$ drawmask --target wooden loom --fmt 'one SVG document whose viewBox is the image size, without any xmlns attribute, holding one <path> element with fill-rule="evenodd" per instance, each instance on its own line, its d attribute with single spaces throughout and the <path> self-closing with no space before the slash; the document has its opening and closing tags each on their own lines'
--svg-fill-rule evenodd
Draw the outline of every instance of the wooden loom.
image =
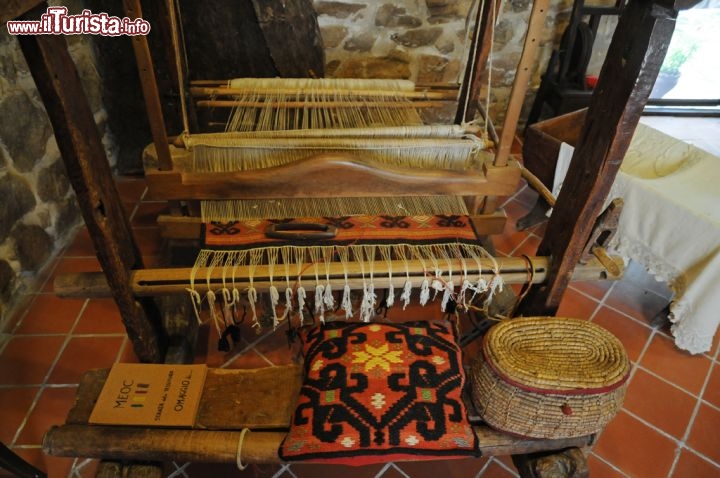
<svg viewBox="0 0 720 478">
<path fill-rule="evenodd" d="M 569 280 L 627 146 L 653 82 L 673 28 L 675 11 L 689 5 L 681 3 L 669 4 L 641 0 L 630 4 L 619 24 L 590 107 L 591 121 L 586 125 L 576 152 L 584 161 L 574 161 L 541 247 L 544 258 L 536 259 L 536 264 L 547 265 L 536 277 L 539 284 L 522 307 L 528 313 L 552 313 L 556 309 L 563 291 Z M 119 202 L 91 114 L 63 38 L 54 36 L 19 38 L 39 90 L 46 104 L 67 169 L 106 275 L 106 284 L 96 278 L 82 281 L 79 288 L 88 287 L 88 295 L 113 294 L 137 354 L 144 361 L 162 361 L 167 347 L 167 336 L 161 325 L 155 302 L 144 296 L 157 292 L 149 288 L 144 294 L 139 288 L 153 272 L 144 268 Z M 122 445 L 122 436 L 131 437 L 132 430 L 115 435 L 117 447 L 80 449 L 77 443 L 65 450 L 51 438 L 73 430 L 61 427 L 49 435 L 50 448 L 59 454 L 94 456 L 122 459 L 162 458 L 229 459 L 226 453 L 177 453 L 172 448 L 138 451 Z M 506 173 L 494 170 L 503 166 L 494 164 L 473 175 L 442 174 L 452 179 L 452 186 L 436 175 L 420 175 L 424 187 L 432 193 L 443 193 L 450 189 L 465 195 L 503 194 L 506 182 L 494 183 Z M 308 169 L 349 166 L 363 180 L 356 185 L 358 195 L 370 195 L 388 187 L 410 192 L 416 188 L 396 171 L 380 171 L 333 157 L 302 166 Z M 503 436 L 501 446 L 490 440 L 480 445 L 484 453 L 520 453 L 542 449 L 555 449 L 573 444 L 534 442 L 529 445 Z M 48 6 L 32 1 L 16 1 L 4 9 L 3 20 L 19 17 L 29 20 L 38 18 Z M 159 176 L 173 175 L 172 181 L 180 180 L 185 186 L 184 197 L 200 196 L 199 190 L 205 185 L 214 184 L 214 179 L 200 173 L 192 176 L 162 171 Z M 250 181 L 241 175 L 233 175 L 218 189 L 220 193 L 252 186 L 260 177 Z M 247 443 L 249 455 L 255 449 L 267 450 L 266 437 L 259 433 Z M 290 196 L 303 196 L 316 187 L 334 186 L 311 180 L 309 190 L 292 190 Z M 103 431 L 80 425 L 74 432 L 95 433 Z M 135 37 L 133 42 L 140 45 L 144 39 Z M 271 458 L 259 452 L 262 462 Z M 255 193 L 242 190 L 239 195 Z"/>
</svg>

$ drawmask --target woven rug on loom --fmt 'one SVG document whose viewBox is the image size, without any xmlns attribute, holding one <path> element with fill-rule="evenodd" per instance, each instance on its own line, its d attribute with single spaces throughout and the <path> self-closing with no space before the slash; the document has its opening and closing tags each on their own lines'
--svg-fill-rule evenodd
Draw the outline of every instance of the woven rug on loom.
<svg viewBox="0 0 720 478">
<path fill-rule="evenodd" d="M 290 245 L 333 245 L 396 244 L 401 243 L 413 245 L 452 243 L 477 244 L 478 237 L 469 216 L 460 215 L 392 216 L 386 215 L 377 216 L 360 216 L 258 220 L 203 223 L 202 233 L 203 247 L 214 249 L 232 248 L 238 250 L 250 248 Z M 265 229 L 274 224 L 287 224 L 296 223 L 329 225 L 337 227 L 337 235 L 331 239 L 311 240 L 283 239 L 268 238 Z"/>
</svg>

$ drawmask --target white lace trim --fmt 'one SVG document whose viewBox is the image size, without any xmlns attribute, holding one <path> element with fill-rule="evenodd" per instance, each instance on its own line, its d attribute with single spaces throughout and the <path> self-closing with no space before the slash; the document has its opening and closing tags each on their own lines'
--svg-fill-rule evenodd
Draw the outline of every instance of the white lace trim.
<svg viewBox="0 0 720 478">
<path fill-rule="evenodd" d="M 621 238 L 617 234 L 612 242 L 611 247 L 615 248 L 622 256 L 633 260 L 643 265 L 647 271 L 659 281 L 664 281 L 677 296 L 682 296 L 685 290 L 686 286 L 683 274 L 671 265 L 657 256 L 650 247 L 638 240 L 625 236 Z"/>
<path fill-rule="evenodd" d="M 674 294 L 670 305 L 671 312 L 669 319 L 673 324 L 671 328 L 672 333 L 675 338 L 675 344 L 680 348 L 693 354 L 697 354 L 709 351 L 712 346 L 712 336 L 702 335 L 691 329 L 683 319 L 693 314 L 693 306 L 691 302 L 683 297 L 686 287 L 686 282 L 683 274 L 651 251 L 653 250 L 641 241 L 630 238 L 615 236 L 611 244 L 614 249 L 623 256 L 642 264 L 648 272 L 658 280 L 665 282 Z"/>
<path fill-rule="evenodd" d="M 700 335 L 696 332 L 692 330 L 688 330 L 686 322 L 677 321 L 672 325 L 671 330 L 675 339 L 675 343 L 678 347 L 687 351 L 692 354 L 698 354 L 707 352 L 711 349 L 713 336 Z"/>
</svg>

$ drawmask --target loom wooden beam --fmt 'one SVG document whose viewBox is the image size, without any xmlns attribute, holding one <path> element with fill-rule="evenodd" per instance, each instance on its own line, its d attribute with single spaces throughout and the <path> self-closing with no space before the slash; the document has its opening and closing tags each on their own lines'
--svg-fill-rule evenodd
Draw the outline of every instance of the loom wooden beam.
<svg viewBox="0 0 720 478">
<path fill-rule="evenodd" d="M 522 169 L 522 177 L 527 181 L 528 185 L 538 193 L 541 199 L 547 203 L 551 207 L 555 206 L 556 200 L 552 193 L 544 183 L 536 176 L 526 168 L 524 166 Z"/>
<path fill-rule="evenodd" d="M 157 362 L 162 360 L 165 344 L 158 312 L 153 301 L 149 299 L 136 300 L 130 287 L 130 269 L 143 267 L 141 256 L 133 238 L 129 222 L 123 210 L 93 116 L 64 37 L 60 35 L 18 36 L 19 43 L 46 108 L 69 179 L 74 190 L 100 262 L 121 314 L 122 319 L 137 356 L 144 362 Z M 48 7 L 43 3 L 22 17 L 23 20 L 38 20 Z"/>
<path fill-rule="evenodd" d="M 65 425 L 52 427 L 45 436 L 43 448 L 45 453 L 55 456 L 98 458 L 114 460 L 195 462 L 236 463 L 237 447 L 241 431 L 232 431 L 173 429 L 83 425 Z M 278 450 L 286 433 L 278 431 L 253 431 L 244 436 L 242 456 L 243 463 L 252 464 L 264 464 L 279 463 Z"/>
<path fill-rule="evenodd" d="M 132 272 L 132 292 L 139 296 L 152 296 L 160 294 L 186 294 L 190 284 L 191 268 L 174 268 L 170 269 L 145 269 Z M 87 272 L 59 275 L 55 280 L 54 288 L 57 296 L 68 298 L 101 298 L 110 296 L 111 291 L 103 274 L 96 272 Z M 235 277 L 234 281 L 220 268 L 213 270 L 208 279 L 208 269 L 198 269 L 194 287 L 203 294 L 208 288 L 208 282 L 215 288 L 221 288 L 225 274 L 225 283 L 241 289 L 249 286 L 249 267 L 243 266 L 234 269 Z M 527 262 L 520 258 L 497 258 L 499 269 L 504 281 L 509 284 L 525 284 L 528 280 Z M 585 264 L 579 266 L 574 270 L 573 279 L 578 281 L 606 279 L 613 279 L 620 276 L 610 276 L 605 268 L 597 258 L 592 258 Z M 261 265 L 254 268 L 253 286 L 260 292 L 267 291 L 270 285 L 268 266 Z M 373 281 L 378 289 L 387 288 L 390 282 L 387 263 L 380 261 L 374 264 L 374 274 Z M 536 284 L 546 281 L 549 257 L 529 257 L 536 270 L 532 280 Z M 393 261 L 390 265 L 394 271 L 392 281 L 394 288 L 402 288 L 406 279 L 405 270 L 405 262 Z M 342 288 L 345 284 L 345 271 L 341 265 L 331 263 L 329 272 L 331 285 Z M 362 289 L 364 284 L 360 266 L 356 264 L 348 270 L 348 285 L 355 289 Z M 410 277 L 418 285 L 425 276 L 425 268 L 417 261 L 409 261 L 408 266 Z M 314 268 L 309 263 L 303 279 L 314 282 Z M 470 261 L 466 261 L 468 274 L 472 276 L 478 274 L 478 270 Z M 623 262 L 621 257 L 611 256 L 614 265 L 622 272 Z M 284 274 L 281 278 L 276 265 L 274 277 L 275 282 L 284 281 Z M 494 272 L 485 266 L 482 272 L 485 276 L 489 276 Z M 458 262 L 456 271 L 462 270 L 462 266 Z M 324 277 L 324 265 L 320 275 Z"/>
<path fill-rule="evenodd" d="M 407 102 L 372 100 L 374 101 L 363 101 L 361 105 L 356 101 L 296 101 L 274 102 L 230 100 L 201 100 L 196 103 L 199 108 L 262 108 L 285 109 L 309 109 L 314 108 L 321 109 L 358 108 L 359 106 L 369 109 L 373 108 L 382 109 L 392 108 L 397 109 L 438 108 L 444 106 L 443 101 L 422 101 L 422 100 Z"/>
<path fill-rule="evenodd" d="M 100 458 L 118 460 L 150 460 L 188 462 L 236 463 L 237 446 L 241 431 L 231 430 L 200 430 L 80 425 L 53 426 L 45 436 L 43 447 L 44 452 L 54 456 Z M 477 425 L 474 429 L 479 441 L 479 451 L 482 456 L 498 456 L 528 453 L 547 450 L 558 450 L 569 447 L 585 447 L 592 443 L 592 437 L 586 436 L 568 439 L 536 440 L 517 438 L 491 430 L 486 426 Z M 285 436 L 285 431 L 250 431 L 244 438 L 241 455 L 243 464 L 262 464 L 281 463 L 278 454 L 278 450 Z"/>
<path fill-rule="evenodd" d="M 43 440 L 43 448 L 46 453 L 56 456 L 78 456 L 120 460 L 203 461 L 235 463 L 240 432 L 244 427 L 253 430 L 244 437 L 241 455 L 243 463 L 279 463 L 277 452 L 288 428 L 302 379 L 302 367 L 295 365 L 259 369 L 209 370 L 205 388 L 201 399 L 198 423 L 193 429 L 169 429 L 145 427 L 90 425 L 87 420 L 107 376 L 107 371 L 97 370 L 88 372 L 82 379 L 77 393 L 75 405 L 69 414 L 65 425 L 52 427 Z M 477 424 L 474 428 L 483 455 L 502 455 L 587 446 L 593 441 L 592 436 L 553 440 L 524 439 L 510 436 Z M 257 424 L 257 417 L 262 417 L 262 423 L 278 423 L 277 431 Z M 212 423 L 204 422 L 207 417 Z"/>
<path fill-rule="evenodd" d="M 496 166 L 504 166 L 508 160 L 512 144 L 514 140 L 521 111 L 525 98 L 540 42 L 540 36 L 545 26 L 545 20 L 548 10 L 549 0 L 534 0 L 522 53 L 515 75 L 501 132 L 495 160 Z"/>
<path fill-rule="evenodd" d="M 554 315 L 590 235 L 595 222 L 617 174 L 661 66 L 673 32 L 679 3 L 636 0 L 628 4 L 617 26 L 588 109 L 587 117 L 555 208 L 538 251 L 538 255 L 551 255 L 554 259 L 550 266 L 548 283 L 533 287 L 518 310 L 524 315 Z"/>
<path fill-rule="evenodd" d="M 131 39 L 140 77 L 140 81 L 149 121 L 152 137 L 155 144 L 160 170 L 172 170 L 172 164 L 159 92 L 153 64 L 146 35 L 135 35 Z M 132 19 L 142 18 L 142 13 L 140 0 L 124 0 L 123 5 L 126 15 Z"/>
<path fill-rule="evenodd" d="M 339 91 L 328 89 L 327 93 L 333 95 L 341 94 L 346 97 L 358 96 L 362 97 L 371 96 L 382 96 L 414 99 L 437 100 L 456 100 L 457 94 L 454 90 L 446 90 L 430 91 L 426 90 L 402 91 L 387 90 L 387 91 L 359 89 L 351 89 Z M 241 88 L 219 87 L 191 87 L 190 91 L 193 97 L 205 97 L 230 96 L 241 95 L 251 93 L 258 95 L 274 95 L 284 94 L 293 97 L 303 97 L 307 95 L 301 91 L 295 90 L 283 90 L 268 88 Z M 317 95 L 317 90 L 313 89 L 312 94 Z"/>
<path fill-rule="evenodd" d="M 371 161 L 362 161 L 349 155 L 326 153 L 283 166 L 238 172 L 208 173 L 194 172 L 171 172 L 146 169 L 146 179 L 151 199 L 256 199 L 330 197 L 366 197 L 394 195 L 414 196 L 449 195 L 463 196 L 484 195 L 506 195 L 516 190 L 520 175 L 520 169 L 516 164 L 501 168 L 486 164 L 483 171 L 438 171 L 419 169 L 380 167 Z"/>
<path fill-rule="evenodd" d="M 479 4 L 474 24 L 477 31 L 471 42 L 466 63 L 466 69 L 460 89 L 458 99 L 458 107 L 455 118 L 455 124 L 461 124 L 474 120 L 480 103 L 479 98 L 482 87 L 481 82 L 487 71 L 486 65 L 492 48 L 492 39 L 495 28 L 493 20 L 497 18 L 503 2 L 490 0 L 484 0 Z"/>
<path fill-rule="evenodd" d="M 457 96 L 459 89 L 459 85 L 455 83 L 446 83 L 431 82 L 427 83 L 416 83 L 415 87 L 417 91 L 437 90 L 452 91 L 455 96 Z M 197 80 L 191 80 L 190 83 L 191 87 L 223 88 L 228 86 L 228 79 L 219 80 L 205 79 L 199 79 Z"/>
</svg>

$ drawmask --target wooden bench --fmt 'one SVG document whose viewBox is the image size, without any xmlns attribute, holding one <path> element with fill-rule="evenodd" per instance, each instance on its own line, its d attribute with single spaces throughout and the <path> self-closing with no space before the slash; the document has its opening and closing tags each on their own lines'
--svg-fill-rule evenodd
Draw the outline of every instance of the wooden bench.
<svg viewBox="0 0 720 478">
<path fill-rule="evenodd" d="M 81 380 L 74 405 L 69 412 L 65 424 L 52 427 L 44 437 L 43 452 L 54 456 L 83 457 L 113 460 L 236 463 L 242 429 L 248 428 L 251 432 L 244 437 L 241 449 L 242 462 L 248 464 L 281 463 L 277 452 L 288 428 L 302 380 L 302 369 L 298 364 L 254 369 L 209 369 L 199 407 L 195 426 L 191 428 L 151 428 L 147 427 L 94 425 L 89 423 L 89 417 L 108 374 L 108 369 L 87 371 Z M 515 455 L 588 446 L 593 443 L 594 435 L 563 439 L 529 439 L 516 437 L 496 431 L 481 423 L 469 400 L 465 400 L 471 423 L 478 438 L 481 456 Z"/>
</svg>

